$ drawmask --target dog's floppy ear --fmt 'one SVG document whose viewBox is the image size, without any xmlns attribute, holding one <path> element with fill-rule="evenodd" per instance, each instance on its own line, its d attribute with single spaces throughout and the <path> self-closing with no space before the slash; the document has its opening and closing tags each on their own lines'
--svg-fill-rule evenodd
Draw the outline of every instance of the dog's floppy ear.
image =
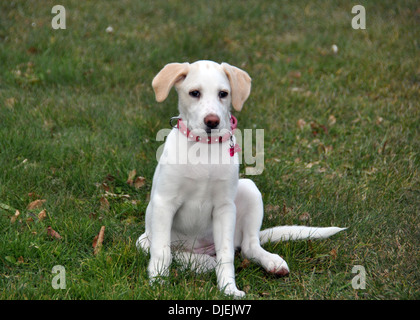
<svg viewBox="0 0 420 320">
<path fill-rule="evenodd" d="M 251 89 L 251 79 L 249 75 L 244 71 L 238 68 L 223 62 L 221 65 L 223 68 L 229 80 L 231 88 L 232 102 L 233 107 L 236 111 L 240 111 L 244 103 L 247 99 L 250 93 Z"/>
<path fill-rule="evenodd" d="M 165 66 L 153 79 L 152 84 L 155 94 L 156 100 L 160 102 L 164 101 L 167 97 L 170 90 L 176 82 L 184 78 L 188 74 L 189 68 L 189 63 L 170 63 Z"/>
</svg>

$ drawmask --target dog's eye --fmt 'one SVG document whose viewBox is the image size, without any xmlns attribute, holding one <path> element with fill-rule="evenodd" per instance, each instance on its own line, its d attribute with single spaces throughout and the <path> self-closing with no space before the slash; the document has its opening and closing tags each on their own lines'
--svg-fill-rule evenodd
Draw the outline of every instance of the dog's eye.
<svg viewBox="0 0 420 320">
<path fill-rule="evenodd" d="M 191 97 L 198 98 L 200 97 L 200 91 L 196 90 L 192 90 L 194 91 L 190 91 L 189 94 Z"/>
<path fill-rule="evenodd" d="M 220 91 L 219 94 L 219 98 L 221 98 L 222 99 L 227 97 L 228 96 L 228 92 L 224 91 Z"/>
</svg>

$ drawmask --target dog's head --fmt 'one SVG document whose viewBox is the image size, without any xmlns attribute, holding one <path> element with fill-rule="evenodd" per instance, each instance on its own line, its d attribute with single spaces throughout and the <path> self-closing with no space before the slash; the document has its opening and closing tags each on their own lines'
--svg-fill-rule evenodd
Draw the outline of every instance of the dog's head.
<svg viewBox="0 0 420 320">
<path fill-rule="evenodd" d="M 166 65 L 154 78 L 152 84 L 158 102 L 164 101 L 167 97 L 171 88 L 175 86 L 178 93 L 179 101 L 179 109 L 181 118 L 185 121 L 191 130 L 200 129 L 205 130 L 208 134 L 213 130 L 230 130 L 230 126 L 229 113 L 231 104 L 236 111 L 240 111 L 244 103 L 250 94 L 251 84 L 251 79 L 246 72 L 238 68 L 225 63 L 220 64 L 210 61 L 198 61 L 192 64 L 186 63 L 171 63 Z"/>
</svg>

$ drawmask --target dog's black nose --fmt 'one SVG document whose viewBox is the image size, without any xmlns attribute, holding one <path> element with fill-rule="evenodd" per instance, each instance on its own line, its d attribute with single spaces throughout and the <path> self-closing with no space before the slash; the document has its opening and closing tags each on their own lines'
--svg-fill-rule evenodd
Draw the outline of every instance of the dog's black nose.
<svg viewBox="0 0 420 320">
<path fill-rule="evenodd" d="M 207 127 L 211 129 L 212 129 L 216 128 L 219 124 L 220 123 L 220 119 L 217 115 L 211 114 L 209 115 L 208 115 L 204 118 L 204 122 Z"/>
</svg>

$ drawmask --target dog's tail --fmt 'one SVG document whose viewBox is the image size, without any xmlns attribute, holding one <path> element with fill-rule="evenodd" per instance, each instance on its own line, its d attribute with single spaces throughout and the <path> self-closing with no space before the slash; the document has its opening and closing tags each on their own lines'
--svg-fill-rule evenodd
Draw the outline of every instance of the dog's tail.
<svg viewBox="0 0 420 320">
<path fill-rule="evenodd" d="M 296 226 L 281 226 L 263 230 L 259 234 L 261 244 L 269 242 L 273 242 L 293 240 L 312 239 L 320 239 L 327 238 L 348 228 L 330 227 L 318 227 Z"/>
</svg>

